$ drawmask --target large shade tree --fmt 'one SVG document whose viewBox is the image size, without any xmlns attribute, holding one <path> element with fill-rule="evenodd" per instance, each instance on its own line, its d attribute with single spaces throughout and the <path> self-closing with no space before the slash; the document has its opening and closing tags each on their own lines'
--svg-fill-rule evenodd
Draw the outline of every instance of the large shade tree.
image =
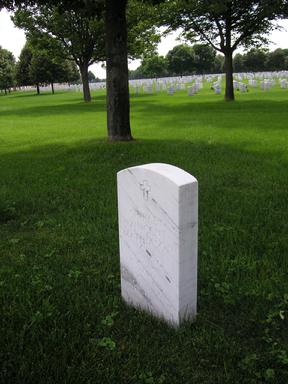
<svg viewBox="0 0 288 384">
<path fill-rule="evenodd" d="M 150 1 L 140 0 L 129 0 L 128 12 L 127 9 L 127 1 L 121 0 L 117 1 L 111 0 L 87 0 L 83 1 L 79 0 L 65 1 L 50 0 L 44 2 L 40 0 L 36 1 L 30 1 L 18 1 L 18 5 L 25 3 L 27 13 L 27 8 L 31 3 L 46 8 L 51 8 L 51 4 L 58 7 L 60 16 L 68 12 L 75 12 L 75 16 L 85 21 L 89 19 L 99 24 L 104 21 L 104 34 L 98 34 L 91 38 L 85 37 L 85 44 L 92 42 L 100 41 L 101 45 L 105 38 L 105 50 L 97 49 L 97 56 L 105 56 L 106 60 L 107 80 L 107 117 L 108 135 L 111 140 L 132 140 L 130 125 L 129 105 L 128 68 L 127 54 L 129 45 L 129 52 L 131 57 L 139 56 L 144 49 L 152 49 L 157 41 L 157 36 L 153 27 L 153 13 L 148 13 Z M 72 29 L 74 34 L 79 29 L 72 25 Z M 67 38 L 62 39 L 62 43 L 67 43 Z M 61 29 L 65 22 L 58 25 Z M 35 14 L 30 20 L 35 20 Z M 87 101 L 90 97 L 87 91 Z M 127 24 L 128 26 L 129 34 L 127 34 Z M 67 36 L 67 28 L 64 29 Z M 74 52 L 69 52 L 72 56 Z M 128 14 L 128 24 L 127 21 L 127 12 Z"/>
<path fill-rule="evenodd" d="M 152 48 L 159 40 L 154 27 L 156 23 L 156 12 L 152 6 L 162 0 L 105 0 L 105 27 L 107 83 L 107 121 L 108 133 L 110 140 L 132 140 L 130 124 L 130 111 L 127 55 L 131 56 L 132 51 L 134 57 L 136 53 L 139 58 L 147 50 L 143 47 L 147 47 L 151 54 Z M 152 27 L 152 33 L 147 35 L 143 46 L 143 39 L 139 39 L 143 32 Z"/>
<path fill-rule="evenodd" d="M 0 9 L 4 7 L 12 8 L 16 5 L 26 6 L 36 4 L 52 4 L 60 7 L 64 10 L 74 9 L 87 15 L 100 15 L 104 8 L 105 16 L 105 46 L 107 77 L 107 109 L 108 135 L 111 140 L 132 140 L 130 125 L 129 110 L 128 68 L 127 53 L 127 24 L 126 13 L 128 0 L 122 0 L 117 1 L 111 0 L 16 0 L 3 0 L 0 5 Z M 164 1 L 162 0 L 138 0 L 141 4 L 149 6 Z"/>
<path fill-rule="evenodd" d="M 51 46 L 54 42 L 54 50 L 58 50 L 59 56 L 61 52 L 63 58 L 73 58 L 80 71 L 83 87 L 83 97 L 86 102 L 91 101 L 88 72 L 89 66 L 97 61 L 104 60 L 104 48 L 103 21 L 93 16 L 83 15 L 82 13 L 72 9 L 68 10 L 61 9 L 48 3 L 47 5 L 29 6 L 18 9 L 13 18 L 14 22 L 17 26 L 26 30 L 29 36 L 37 42 L 37 40 L 41 42 L 46 37 Z"/>
<path fill-rule="evenodd" d="M 236 49 L 241 46 L 252 46 L 266 41 L 265 35 L 275 27 L 273 21 L 285 14 L 287 0 L 276 0 L 272 1 L 264 0 L 253 1 L 249 0 L 167 0 L 162 8 L 162 24 L 167 25 L 172 29 L 182 28 L 187 39 L 194 39 L 197 37 L 211 45 L 215 50 L 222 53 L 225 58 L 226 83 L 225 98 L 228 101 L 234 100 L 233 77 L 233 54 Z"/>
</svg>

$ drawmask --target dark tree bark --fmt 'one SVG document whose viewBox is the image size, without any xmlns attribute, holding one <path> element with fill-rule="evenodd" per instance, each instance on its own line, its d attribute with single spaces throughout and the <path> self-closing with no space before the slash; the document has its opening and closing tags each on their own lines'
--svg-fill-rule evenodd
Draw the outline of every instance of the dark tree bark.
<svg viewBox="0 0 288 384">
<path fill-rule="evenodd" d="M 54 88 L 54 84 L 55 83 L 51 82 L 51 86 L 52 94 L 54 94 L 55 93 Z"/>
<path fill-rule="evenodd" d="M 234 101 L 235 97 L 234 96 L 233 73 L 233 50 L 231 46 L 232 40 L 232 22 L 231 18 L 232 12 L 231 4 L 228 4 L 227 13 L 225 19 L 226 29 L 225 34 L 226 46 L 223 51 L 223 52 L 225 56 L 225 60 L 224 65 L 226 77 L 225 98 L 226 101 Z"/>
<path fill-rule="evenodd" d="M 226 79 L 225 98 L 226 101 L 234 101 L 235 97 L 234 96 L 233 75 L 233 63 L 232 50 L 229 50 L 225 52 L 225 62 L 224 66 L 225 66 Z"/>
<path fill-rule="evenodd" d="M 36 85 L 37 93 L 39 96 L 40 92 L 40 88 L 38 83 Z"/>
<path fill-rule="evenodd" d="M 79 66 L 83 88 L 83 97 L 85 102 L 90 102 L 91 100 L 91 96 L 89 84 L 88 74 L 88 70 L 89 66 L 88 63 L 82 63 Z"/>
<path fill-rule="evenodd" d="M 109 141 L 127 141 L 132 140 L 130 125 L 130 109 L 129 94 L 128 71 L 127 46 L 127 35 L 126 10 L 127 0 L 106 0 L 106 14 L 105 18 L 106 40 L 106 70 L 107 76 L 106 80 L 107 96 L 107 124 Z"/>
</svg>

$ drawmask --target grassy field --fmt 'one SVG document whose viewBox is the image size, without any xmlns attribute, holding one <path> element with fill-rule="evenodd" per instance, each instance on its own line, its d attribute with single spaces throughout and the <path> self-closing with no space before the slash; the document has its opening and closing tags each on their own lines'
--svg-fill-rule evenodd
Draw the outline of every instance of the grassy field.
<svg viewBox="0 0 288 384">
<path fill-rule="evenodd" d="M 288 94 L 287 90 L 274 89 L 266 93 L 253 90 L 247 94 L 238 94 L 236 103 L 226 103 L 206 87 L 198 96 L 188 97 L 186 93 L 131 96 L 131 121 L 135 142 L 109 144 L 106 140 L 105 95 L 100 91 L 95 93 L 91 105 L 84 104 L 79 93 L 59 93 L 54 95 L 14 94 L 0 98 L 0 384 L 82 384 L 97 383 L 157 384 L 288 383 Z M 183 326 L 177 331 L 149 316 L 127 307 L 121 302 L 120 289 L 116 192 L 116 172 L 124 168 L 150 162 L 165 162 L 181 167 L 195 176 L 199 182 L 199 314 L 196 322 Z"/>
</svg>

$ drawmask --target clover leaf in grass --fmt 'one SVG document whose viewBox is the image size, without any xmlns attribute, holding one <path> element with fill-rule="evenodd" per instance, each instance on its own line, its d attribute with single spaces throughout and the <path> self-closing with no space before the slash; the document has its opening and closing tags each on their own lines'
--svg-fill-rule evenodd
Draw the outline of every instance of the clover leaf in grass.
<svg viewBox="0 0 288 384">
<path fill-rule="evenodd" d="M 275 373 L 274 369 L 268 368 L 267 370 L 266 368 L 265 375 L 265 379 L 269 381 L 274 379 L 275 377 Z"/>
<path fill-rule="evenodd" d="M 68 274 L 68 278 L 69 278 L 76 281 L 78 280 L 81 274 L 81 271 L 72 269 L 73 270 L 70 270 Z"/>
<path fill-rule="evenodd" d="M 19 243 L 20 241 L 21 240 L 17 238 L 13 238 L 9 240 L 9 243 L 14 245 Z"/>
<path fill-rule="evenodd" d="M 103 319 L 101 323 L 104 325 L 111 327 L 114 323 L 114 321 L 112 317 L 108 315 L 105 319 Z"/>
<path fill-rule="evenodd" d="M 139 376 L 140 381 L 141 379 L 141 383 L 146 384 L 154 384 L 163 383 L 163 379 L 162 381 L 161 377 L 159 381 L 154 379 L 152 372 L 148 371 L 150 372 L 141 373 Z"/>
<path fill-rule="evenodd" d="M 114 323 L 114 319 L 118 314 L 118 312 L 112 312 L 112 313 L 106 316 L 106 317 L 100 322 L 104 325 L 111 327 Z"/>
<path fill-rule="evenodd" d="M 109 337 L 105 337 L 101 339 L 98 342 L 98 346 L 102 347 L 106 349 L 111 350 L 111 351 L 116 349 L 116 343 Z"/>
</svg>

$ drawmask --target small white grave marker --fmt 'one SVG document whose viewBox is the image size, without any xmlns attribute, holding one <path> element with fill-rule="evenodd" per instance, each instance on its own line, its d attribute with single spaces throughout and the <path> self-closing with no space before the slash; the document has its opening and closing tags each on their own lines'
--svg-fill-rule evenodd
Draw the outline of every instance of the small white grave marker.
<svg viewBox="0 0 288 384">
<path fill-rule="evenodd" d="M 196 179 L 188 173 L 174 166 L 156 163 L 129 168 L 119 172 L 117 176 L 121 275 L 121 289 L 123 299 L 128 303 L 145 310 L 177 326 L 183 321 L 195 318 L 197 310 L 197 247 L 198 225 L 198 184 Z"/>
<path fill-rule="evenodd" d="M 281 79 L 279 80 L 280 84 L 280 88 L 282 89 L 286 89 L 288 84 L 288 83 L 286 79 Z"/>
</svg>

